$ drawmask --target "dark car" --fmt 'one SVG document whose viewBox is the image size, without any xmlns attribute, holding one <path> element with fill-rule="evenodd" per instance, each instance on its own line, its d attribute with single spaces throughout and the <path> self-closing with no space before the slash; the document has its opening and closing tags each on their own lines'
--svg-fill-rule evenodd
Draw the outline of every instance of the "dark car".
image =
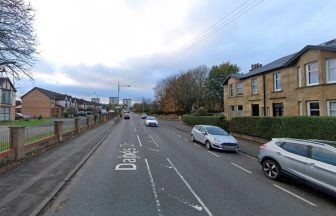
<svg viewBox="0 0 336 216">
<path fill-rule="evenodd" d="M 78 116 L 86 116 L 87 114 L 87 112 L 85 111 L 79 111 L 78 114 Z"/>
<path fill-rule="evenodd" d="M 30 120 L 31 118 L 31 116 L 22 114 L 20 113 L 16 113 L 15 116 L 15 120 Z"/>
<path fill-rule="evenodd" d="M 124 119 L 130 119 L 130 115 L 129 114 L 125 114 L 124 117 Z"/>
</svg>

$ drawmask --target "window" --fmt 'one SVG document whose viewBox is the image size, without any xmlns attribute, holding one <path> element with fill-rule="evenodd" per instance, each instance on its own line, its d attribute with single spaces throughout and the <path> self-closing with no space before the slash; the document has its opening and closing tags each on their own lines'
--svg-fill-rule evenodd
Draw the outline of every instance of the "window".
<svg viewBox="0 0 336 216">
<path fill-rule="evenodd" d="M 278 72 L 274 74 L 274 90 L 277 91 L 281 91 L 282 89 L 281 77 L 281 73 L 279 72 Z"/>
<path fill-rule="evenodd" d="M 231 105 L 233 106 L 230 106 L 231 117 L 232 115 L 234 118 L 235 114 L 235 106 Z"/>
<path fill-rule="evenodd" d="M 329 150 L 317 147 L 312 147 L 311 154 L 311 158 L 318 161 L 326 163 L 332 165 L 336 166 L 336 153 Z"/>
<path fill-rule="evenodd" d="M 254 104 L 250 105 L 252 106 L 252 116 L 260 116 L 259 113 L 259 104 Z"/>
<path fill-rule="evenodd" d="M 319 84 L 318 67 L 318 63 L 316 62 L 312 62 L 314 63 L 307 64 L 306 67 L 306 77 L 308 87 L 310 85 L 315 85 Z"/>
<path fill-rule="evenodd" d="M 258 86 L 257 79 L 252 79 L 251 83 L 252 81 L 252 94 L 258 94 Z"/>
<path fill-rule="evenodd" d="M 299 101 L 299 115 L 302 116 L 303 116 L 303 105 L 302 101 Z"/>
<path fill-rule="evenodd" d="M 4 104 L 9 104 L 10 102 L 10 91 L 8 90 L 2 89 L 2 93 L 1 96 L 2 98 L 1 103 Z"/>
<path fill-rule="evenodd" d="M 319 102 L 317 101 L 309 101 L 311 102 L 307 102 L 307 108 L 309 117 L 310 116 L 320 116 L 320 111 Z"/>
<path fill-rule="evenodd" d="M 233 84 L 229 84 L 229 94 L 231 97 L 234 96 L 234 89 Z"/>
<path fill-rule="evenodd" d="M 243 106 L 242 105 L 238 105 L 237 108 L 237 115 L 240 116 L 244 116 Z"/>
<path fill-rule="evenodd" d="M 284 109 L 283 104 L 284 103 L 273 103 L 273 116 L 283 116 Z"/>
<path fill-rule="evenodd" d="M 2 121 L 6 121 L 10 120 L 10 109 L 8 108 L 0 108 L 0 120 Z"/>
<path fill-rule="evenodd" d="M 302 87 L 302 80 L 301 69 L 299 65 L 297 68 L 297 73 L 298 83 L 298 87 Z"/>
<path fill-rule="evenodd" d="M 328 115 L 331 116 L 336 116 L 336 100 L 332 101 L 327 101 L 327 107 Z"/>
<path fill-rule="evenodd" d="M 326 61 L 327 69 L 327 83 L 335 83 L 336 81 L 336 58 L 332 58 L 334 59 L 329 59 Z"/>
<path fill-rule="evenodd" d="M 237 85 L 237 96 L 239 96 L 243 95 L 242 83 L 240 82 L 238 82 Z"/>
<path fill-rule="evenodd" d="M 307 156 L 307 149 L 308 149 L 306 145 L 299 144 L 295 143 L 291 143 L 285 142 L 281 145 L 281 149 L 282 148 L 287 151 L 291 153 L 305 157 Z"/>
</svg>

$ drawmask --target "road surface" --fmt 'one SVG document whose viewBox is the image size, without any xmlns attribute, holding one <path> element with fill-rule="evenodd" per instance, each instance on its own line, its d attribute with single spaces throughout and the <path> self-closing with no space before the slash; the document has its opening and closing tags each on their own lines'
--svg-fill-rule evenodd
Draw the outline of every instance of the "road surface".
<svg viewBox="0 0 336 216">
<path fill-rule="evenodd" d="M 301 184 L 291 179 L 286 179 L 282 182 L 273 181 L 266 178 L 263 174 L 256 158 L 242 153 L 231 153 L 216 151 L 208 151 L 201 145 L 190 141 L 190 134 L 173 128 L 163 122 L 156 128 L 145 127 L 143 122 L 138 115 L 133 114 L 130 120 L 122 120 L 101 146 L 93 155 L 57 197 L 44 211 L 43 215 L 178 215 L 297 215 L 331 215 L 336 215 L 336 203 L 333 197 Z"/>
</svg>

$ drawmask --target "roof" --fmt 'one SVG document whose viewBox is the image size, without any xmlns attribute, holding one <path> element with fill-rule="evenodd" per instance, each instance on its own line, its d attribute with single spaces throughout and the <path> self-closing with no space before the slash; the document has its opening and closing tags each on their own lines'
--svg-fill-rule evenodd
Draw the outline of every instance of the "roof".
<svg viewBox="0 0 336 216">
<path fill-rule="evenodd" d="M 36 87 L 35 87 L 21 97 L 22 98 L 26 96 L 28 94 L 34 90 L 38 90 L 39 91 L 48 97 L 52 99 L 58 100 L 62 100 L 66 98 L 68 96 L 64 94 L 62 94 L 48 90 L 42 88 Z"/>
<path fill-rule="evenodd" d="M 0 84 L 2 87 L 3 82 L 8 81 L 9 82 L 11 86 L 14 90 L 16 93 L 16 89 L 10 79 L 6 77 L 0 77 Z"/>
<path fill-rule="evenodd" d="M 280 58 L 272 62 L 260 67 L 253 70 L 245 74 L 240 74 L 240 77 L 235 76 L 236 78 L 245 79 L 251 77 L 269 72 L 290 66 L 296 63 L 300 56 L 309 50 L 319 50 L 336 52 L 336 37 L 335 39 L 328 41 L 318 45 L 308 45 L 304 47 L 304 48 L 297 52 Z M 224 83 L 226 83 L 231 76 L 230 75 L 225 79 Z"/>
</svg>

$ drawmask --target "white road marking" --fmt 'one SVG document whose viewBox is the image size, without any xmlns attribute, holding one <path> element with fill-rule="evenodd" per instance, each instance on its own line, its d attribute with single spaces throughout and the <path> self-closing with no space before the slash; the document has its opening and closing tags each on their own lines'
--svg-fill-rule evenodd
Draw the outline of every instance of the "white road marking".
<svg viewBox="0 0 336 216">
<path fill-rule="evenodd" d="M 137 137 L 140 147 L 142 147 L 142 143 L 141 142 L 138 134 L 137 133 Z"/>
<path fill-rule="evenodd" d="M 252 174 L 252 172 L 236 164 L 231 162 L 232 165 L 238 168 L 239 168 L 244 171 L 250 174 Z"/>
<path fill-rule="evenodd" d="M 159 152 L 159 150 L 151 148 L 148 148 L 149 150 Z"/>
<path fill-rule="evenodd" d="M 156 188 L 152 174 L 148 163 L 147 158 L 145 158 L 146 168 L 147 166 L 148 175 L 150 179 L 151 184 L 154 197 L 156 205 L 156 208 L 159 216 L 162 216 L 163 214 L 161 208 L 160 202 L 158 196 Z"/>
<path fill-rule="evenodd" d="M 177 135 L 178 138 L 181 138 L 181 135 Z"/>
<path fill-rule="evenodd" d="M 303 198 L 298 195 L 294 194 L 294 193 L 287 190 L 275 184 L 272 184 L 279 189 L 280 189 L 297 198 L 315 207 L 317 206 L 317 205 Z"/>
<path fill-rule="evenodd" d="M 157 147 L 159 148 L 159 146 L 157 142 L 155 141 L 151 135 L 149 135 L 150 138 Z"/>
<path fill-rule="evenodd" d="M 219 158 L 220 156 L 210 151 L 208 151 L 209 153 Z"/>
<path fill-rule="evenodd" d="M 163 166 L 170 169 L 172 169 L 174 167 L 168 166 Z"/>
<path fill-rule="evenodd" d="M 194 146 L 201 148 L 201 146 L 197 144 L 193 143 Z"/>
<path fill-rule="evenodd" d="M 167 160 L 170 164 L 181 179 L 190 191 L 201 205 L 206 212 L 209 216 L 213 216 L 213 215 L 210 210 L 209 210 L 205 204 L 201 199 L 195 192 L 190 185 L 184 178 L 181 174 L 172 163 L 169 158 L 166 158 Z"/>
</svg>

